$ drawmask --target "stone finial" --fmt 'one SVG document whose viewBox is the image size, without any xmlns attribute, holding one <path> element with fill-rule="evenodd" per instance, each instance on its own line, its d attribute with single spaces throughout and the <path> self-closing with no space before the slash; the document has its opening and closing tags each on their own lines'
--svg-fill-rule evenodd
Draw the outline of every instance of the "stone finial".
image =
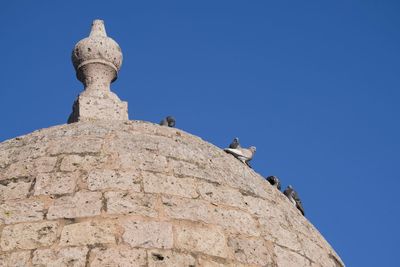
<svg viewBox="0 0 400 267">
<path fill-rule="evenodd" d="M 102 20 L 94 20 L 89 37 L 83 39 L 77 43 L 72 53 L 72 60 L 78 80 L 84 84 L 84 90 L 78 97 L 73 106 L 73 111 L 68 120 L 68 123 L 80 121 L 97 120 L 128 120 L 127 103 L 119 99 L 117 95 L 110 91 L 110 84 L 116 80 L 122 63 L 122 53 L 118 44 L 112 39 L 108 37 Z"/>
</svg>

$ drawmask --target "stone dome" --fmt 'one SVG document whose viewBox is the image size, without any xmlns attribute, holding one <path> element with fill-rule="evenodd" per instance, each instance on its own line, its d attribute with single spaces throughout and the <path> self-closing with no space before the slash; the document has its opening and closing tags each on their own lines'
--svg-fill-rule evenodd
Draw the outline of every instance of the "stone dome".
<svg viewBox="0 0 400 267">
<path fill-rule="evenodd" d="M 0 266 L 275 266 L 344 266 L 339 257 L 312 224 L 288 201 L 284 195 L 264 181 L 260 175 L 217 147 L 181 130 L 139 121 L 105 121 L 99 120 L 57 126 L 36 131 L 30 134 L 0 143 Z"/>
</svg>

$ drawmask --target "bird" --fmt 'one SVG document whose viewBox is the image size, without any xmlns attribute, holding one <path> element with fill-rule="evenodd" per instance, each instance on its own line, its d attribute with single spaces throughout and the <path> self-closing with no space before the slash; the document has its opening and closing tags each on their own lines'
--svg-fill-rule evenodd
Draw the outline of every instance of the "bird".
<svg viewBox="0 0 400 267">
<path fill-rule="evenodd" d="M 297 209 L 301 212 L 303 216 L 305 215 L 301 200 L 300 199 L 297 193 L 290 184 L 283 192 Z"/>
<path fill-rule="evenodd" d="M 252 146 L 248 148 L 237 147 L 239 148 L 225 148 L 224 151 L 230 154 L 231 154 L 242 162 L 251 167 L 249 163 L 249 161 L 253 158 L 256 151 L 256 147 L 254 146 Z"/>
<path fill-rule="evenodd" d="M 239 142 L 239 138 L 237 136 L 236 139 L 235 137 L 229 146 L 229 148 L 230 148 L 234 149 L 239 148 L 241 147 Z"/>
<path fill-rule="evenodd" d="M 175 127 L 176 122 L 174 117 L 172 116 L 167 116 L 167 117 L 163 119 L 160 123 L 161 126 Z"/>
<path fill-rule="evenodd" d="M 281 190 L 281 184 L 279 178 L 275 176 L 268 176 L 266 179 L 271 185 L 275 187 L 279 190 Z"/>
</svg>

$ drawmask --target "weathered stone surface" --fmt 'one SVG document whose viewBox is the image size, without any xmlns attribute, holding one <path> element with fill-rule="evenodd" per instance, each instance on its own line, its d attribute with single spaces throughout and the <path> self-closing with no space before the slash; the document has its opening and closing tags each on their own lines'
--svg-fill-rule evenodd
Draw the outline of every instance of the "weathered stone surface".
<svg viewBox="0 0 400 267">
<path fill-rule="evenodd" d="M 170 195 L 174 195 L 191 198 L 195 198 L 199 196 L 196 190 L 196 182 L 194 179 L 184 178 L 176 178 L 176 177 L 163 174 L 157 174 L 146 172 L 143 175 L 144 192 L 153 193 L 161 193 Z"/>
<path fill-rule="evenodd" d="M 38 173 L 45 173 L 52 172 L 55 168 L 55 166 L 57 162 L 57 157 L 41 157 L 35 161 L 35 168 Z"/>
<path fill-rule="evenodd" d="M 59 139 L 54 143 L 49 145 L 48 152 L 49 155 L 70 154 L 80 154 L 84 155 L 90 153 L 96 153 L 100 151 L 103 144 L 104 140 L 100 138 L 88 136 L 80 136 L 78 137 L 66 137 Z"/>
<path fill-rule="evenodd" d="M 12 225 L 4 227 L 1 238 L 0 246 L 3 251 L 7 251 L 15 249 L 32 249 L 44 246 L 48 246 L 54 243 L 58 237 L 58 233 L 57 233 L 59 225 L 58 222 L 42 222 L 38 223 L 33 223 Z"/>
<path fill-rule="evenodd" d="M 221 226 L 225 229 L 230 232 L 237 233 L 241 233 L 255 236 L 259 235 L 259 230 L 256 222 L 250 214 L 237 210 L 228 209 L 217 207 L 213 207 L 213 219 L 216 223 Z"/>
<path fill-rule="evenodd" d="M 212 220 L 210 207 L 209 207 L 207 202 L 200 200 L 185 199 L 165 196 L 162 197 L 162 202 L 165 214 L 170 218 L 181 219 L 196 221 L 211 222 Z"/>
<path fill-rule="evenodd" d="M 13 180 L 7 181 L 1 181 L 3 182 L 0 186 L 0 202 L 6 200 L 12 200 L 17 199 L 26 198 L 29 192 L 32 183 L 32 179 L 18 179 L 20 180 L 12 181 Z"/>
<path fill-rule="evenodd" d="M 9 224 L 21 222 L 27 222 L 38 221 L 43 219 L 44 210 L 44 206 L 43 202 L 32 200 L 21 200 L 17 201 L 11 201 L 0 205 L 0 218 L 5 224 Z"/>
<path fill-rule="evenodd" d="M 236 262 L 233 262 L 225 260 L 220 260 L 219 262 L 212 260 L 200 258 L 198 259 L 199 265 L 197 266 L 206 267 L 246 267 L 255 266 L 253 265 L 245 265 L 235 261 Z"/>
<path fill-rule="evenodd" d="M 155 217 L 159 214 L 156 209 L 157 200 L 156 196 L 149 194 L 138 193 L 116 192 L 106 192 L 105 195 L 107 206 L 107 213 L 112 214 L 130 214 L 147 216 L 151 217 Z"/>
<path fill-rule="evenodd" d="M 276 256 L 276 262 L 278 266 L 286 266 L 290 267 L 305 266 L 310 266 L 311 262 L 307 259 L 301 255 L 290 250 L 283 248 L 279 246 L 274 246 L 274 252 Z"/>
<path fill-rule="evenodd" d="M 210 255 L 222 257 L 227 257 L 227 242 L 224 234 L 221 230 L 214 228 L 205 227 L 196 225 L 179 225 L 174 227 L 175 245 L 177 248 L 192 251 L 199 252 Z"/>
<path fill-rule="evenodd" d="M 112 267 L 116 266 L 121 267 L 127 267 L 134 266 L 141 267 L 147 266 L 146 254 L 145 250 L 141 249 L 134 249 L 127 247 L 121 246 L 116 247 L 108 248 L 96 248 L 91 251 L 91 255 L 92 261 L 91 259 L 90 267 Z"/>
<path fill-rule="evenodd" d="M 200 194 L 203 199 L 212 203 L 219 204 L 241 208 L 245 207 L 245 206 L 242 194 L 236 189 L 231 188 L 217 184 L 212 184 L 207 182 L 199 183 L 198 187 Z"/>
<path fill-rule="evenodd" d="M 60 170 L 63 171 L 76 171 L 80 166 L 81 162 L 82 162 L 84 157 L 77 155 L 66 155 L 62 160 L 60 166 Z"/>
<path fill-rule="evenodd" d="M 137 171 L 118 171 L 110 170 L 104 169 L 106 170 L 95 170 L 90 172 L 88 178 L 88 188 L 91 190 L 116 189 L 125 190 L 129 190 L 137 192 L 141 191 L 140 190 L 140 182 Z"/>
<path fill-rule="evenodd" d="M 79 246 L 99 243 L 104 244 L 112 244 L 116 242 L 116 236 L 115 238 L 116 228 L 116 224 L 111 221 L 87 221 L 85 222 L 77 223 L 64 226 L 61 234 L 60 245 L 63 246 Z"/>
<path fill-rule="evenodd" d="M 172 224 L 165 222 L 159 222 L 135 221 L 129 220 L 124 223 L 123 226 L 124 229 L 123 240 L 133 247 L 154 248 L 162 248 L 167 249 L 172 247 L 173 243 Z"/>
<path fill-rule="evenodd" d="M 196 266 L 196 259 L 191 255 L 168 250 L 149 250 L 147 251 L 148 263 L 148 267 L 166 267 L 173 266 L 192 267 Z M 205 265 L 201 265 L 199 266 L 203 266 Z"/>
<path fill-rule="evenodd" d="M 268 245 L 264 240 L 255 238 L 241 237 L 237 236 L 233 236 L 228 238 L 228 245 L 232 250 L 236 259 L 242 263 L 262 265 L 263 266 L 267 266 L 272 265 L 273 261 L 273 257 L 272 246 L 268 246 Z"/>
<path fill-rule="evenodd" d="M 15 252 L 7 254 L 0 254 L 0 267 L 25 267 L 29 266 L 30 255 L 30 251 L 21 251 L 19 252 Z"/>
<path fill-rule="evenodd" d="M 291 205 L 284 195 L 264 181 L 261 176 L 220 149 L 180 130 L 137 121 L 94 121 L 63 125 L 37 131 L 31 134 L 0 143 L 0 205 L 3 212 L 0 216 L 0 262 L 9 266 L 47 266 L 81 266 L 83 259 L 93 266 L 247 266 L 321 266 L 343 266 L 340 259 L 314 226 Z M 133 226 L 133 222 L 139 222 L 139 226 Z"/>
<path fill-rule="evenodd" d="M 86 260 L 86 256 L 88 252 L 88 247 L 68 247 L 70 248 L 54 249 L 39 249 L 34 251 L 32 261 L 32 265 L 35 267 L 39 267 L 43 266 L 50 267 L 85 267 Z"/>
<path fill-rule="evenodd" d="M 76 181 L 78 177 L 78 173 L 65 173 L 58 172 L 54 173 L 46 173 L 38 174 L 36 181 L 34 192 L 34 195 L 53 195 L 73 193 L 75 189 L 76 185 Z"/>
<path fill-rule="evenodd" d="M 102 205 L 102 194 L 99 192 L 84 192 L 80 191 L 73 196 L 67 196 L 56 199 L 53 205 L 49 207 L 47 217 L 48 219 L 65 218 L 73 218 L 94 216 L 99 215 L 101 211 Z"/>
</svg>

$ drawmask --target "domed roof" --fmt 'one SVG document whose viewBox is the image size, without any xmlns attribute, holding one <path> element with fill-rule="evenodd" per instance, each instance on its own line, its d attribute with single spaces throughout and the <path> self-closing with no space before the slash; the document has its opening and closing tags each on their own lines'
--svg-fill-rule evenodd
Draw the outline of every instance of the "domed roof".
<svg viewBox="0 0 400 267">
<path fill-rule="evenodd" d="M 312 224 L 293 207 L 284 195 L 264 181 L 260 175 L 219 148 L 181 130 L 138 121 L 99 121 L 81 122 L 48 128 L 0 143 L 0 266 L 115 266 L 344 266 L 340 259 Z"/>
</svg>

